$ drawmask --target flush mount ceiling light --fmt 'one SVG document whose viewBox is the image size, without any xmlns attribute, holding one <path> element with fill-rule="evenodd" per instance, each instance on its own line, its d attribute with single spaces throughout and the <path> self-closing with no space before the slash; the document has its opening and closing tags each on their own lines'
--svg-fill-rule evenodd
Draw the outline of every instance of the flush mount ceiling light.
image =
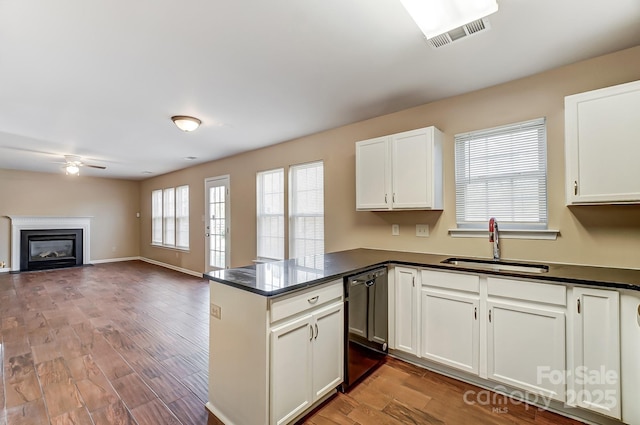
<svg viewBox="0 0 640 425">
<path fill-rule="evenodd" d="M 473 21 L 477 20 L 496 12 L 499 9 L 496 0 L 400 0 L 405 8 L 428 39 L 435 37 L 453 29 L 458 28 Z"/>
<path fill-rule="evenodd" d="M 190 132 L 195 130 L 201 125 L 201 120 L 194 117 L 188 116 L 172 116 L 171 119 L 179 129 L 186 132 Z"/>
</svg>

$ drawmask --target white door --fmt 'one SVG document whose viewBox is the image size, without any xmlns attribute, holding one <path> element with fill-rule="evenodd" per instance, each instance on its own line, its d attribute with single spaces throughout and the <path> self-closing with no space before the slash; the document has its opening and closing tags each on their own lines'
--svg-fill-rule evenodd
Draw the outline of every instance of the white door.
<svg viewBox="0 0 640 425">
<path fill-rule="evenodd" d="M 417 291 L 416 286 L 417 270 L 413 269 L 397 267 L 395 269 L 395 339 L 396 349 L 404 351 L 418 356 L 417 337 L 417 323 L 419 319 L 417 312 Z"/>
<path fill-rule="evenodd" d="M 229 175 L 205 179 L 205 235 L 206 271 L 228 268 L 230 264 L 230 215 L 229 192 L 230 180 Z"/>
<path fill-rule="evenodd" d="M 337 387 L 343 380 L 344 362 L 344 347 L 343 330 L 344 322 L 343 303 L 341 302 L 323 309 L 313 315 L 315 320 L 314 326 L 313 355 L 312 353 L 313 365 L 313 377 L 312 379 L 314 400 L 320 398 L 330 390 Z"/>
<path fill-rule="evenodd" d="M 271 330 L 271 424 L 276 425 L 288 423 L 311 405 L 313 397 L 311 390 L 312 368 L 312 343 L 315 333 L 312 315 L 306 315 Z"/>
<path fill-rule="evenodd" d="M 565 312 L 558 310 L 547 309 L 543 306 L 526 306 L 506 301 L 489 301 L 487 305 L 488 311 L 488 350 L 487 355 L 489 379 L 507 384 L 524 390 L 560 401 L 565 401 L 565 383 L 563 379 L 555 379 L 556 374 L 564 372 L 566 367 L 565 356 L 566 333 L 565 328 Z"/>
<path fill-rule="evenodd" d="M 575 301 L 572 332 L 574 347 L 574 352 L 569 369 L 572 373 L 569 380 L 570 397 L 569 401 L 576 405 L 617 419 L 621 419 L 620 392 L 620 382 L 624 377 L 620 377 L 620 334 L 619 295 L 618 291 L 575 287 L 573 291 Z"/>
<path fill-rule="evenodd" d="M 479 297 L 465 294 L 450 293 L 434 289 L 427 289 L 423 288 L 421 292 L 421 357 L 426 358 L 475 374 L 479 374 Z"/>
</svg>

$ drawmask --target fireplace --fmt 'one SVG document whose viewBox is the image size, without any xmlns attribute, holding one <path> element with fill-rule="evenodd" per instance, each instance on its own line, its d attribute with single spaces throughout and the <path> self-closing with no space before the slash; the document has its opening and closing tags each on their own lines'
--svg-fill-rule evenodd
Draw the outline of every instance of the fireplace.
<svg viewBox="0 0 640 425">
<path fill-rule="evenodd" d="M 91 264 L 91 254 L 90 250 L 91 244 L 91 225 L 92 217 L 83 216 L 19 216 L 13 215 L 9 217 L 11 221 L 11 273 L 17 273 L 23 270 L 23 255 L 30 255 L 27 247 L 23 253 L 22 244 L 22 231 L 38 231 L 49 230 L 62 231 L 68 234 L 72 233 L 77 230 L 82 230 L 79 236 L 76 232 L 75 251 L 76 263 L 83 264 Z M 56 248 L 49 251 L 58 251 Z"/>
<path fill-rule="evenodd" d="M 83 229 L 44 229 L 40 230 L 20 230 L 20 271 L 26 271 L 78 266 L 83 264 Z"/>
</svg>

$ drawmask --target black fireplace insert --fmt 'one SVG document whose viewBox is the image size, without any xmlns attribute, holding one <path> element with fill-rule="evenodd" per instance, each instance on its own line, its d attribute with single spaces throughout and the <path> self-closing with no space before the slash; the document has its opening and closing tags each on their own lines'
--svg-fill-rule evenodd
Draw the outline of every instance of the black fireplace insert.
<svg viewBox="0 0 640 425">
<path fill-rule="evenodd" d="M 21 230 L 20 259 L 20 270 L 25 271 L 40 270 L 56 268 L 78 266 L 83 264 L 83 229 L 48 229 L 46 230 Z"/>
</svg>

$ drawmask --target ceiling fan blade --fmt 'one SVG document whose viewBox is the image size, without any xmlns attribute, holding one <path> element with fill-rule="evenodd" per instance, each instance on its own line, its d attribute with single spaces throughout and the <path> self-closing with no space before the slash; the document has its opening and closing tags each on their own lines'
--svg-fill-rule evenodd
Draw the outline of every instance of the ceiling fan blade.
<svg viewBox="0 0 640 425">
<path fill-rule="evenodd" d="M 99 169 L 106 169 L 106 166 L 95 165 L 85 164 L 81 164 L 85 167 Z"/>
</svg>

